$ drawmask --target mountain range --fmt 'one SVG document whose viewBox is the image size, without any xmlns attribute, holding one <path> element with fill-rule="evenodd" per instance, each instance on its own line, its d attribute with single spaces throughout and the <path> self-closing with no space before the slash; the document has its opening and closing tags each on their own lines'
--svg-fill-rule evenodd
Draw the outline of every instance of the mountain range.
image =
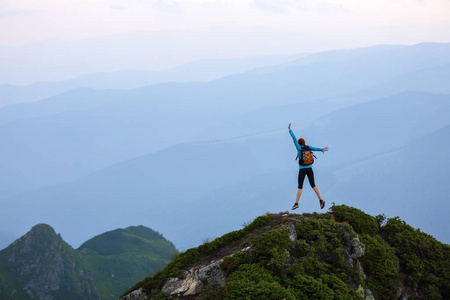
<svg viewBox="0 0 450 300">
<path fill-rule="evenodd" d="M 162 232 L 182 250 L 197 245 L 205 238 L 215 237 L 266 211 L 289 208 L 296 189 L 296 154 L 286 128 L 291 121 L 297 135 L 306 139 L 308 144 L 319 147 L 328 146 L 331 150 L 316 160 L 316 182 L 323 192 L 327 204 L 360 201 L 363 209 L 376 209 L 375 203 L 383 200 L 383 211 L 388 214 L 401 215 L 417 227 L 427 226 L 438 214 L 434 207 L 446 207 L 443 199 L 447 193 L 444 169 L 436 167 L 437 174 L 431 174 L 427 163 L 423 172 L 415 172 L 425 183 L 436 178 L 436 192 L 431 193 L 409 177 L 412 153 L 417 149 L 410 144 L 430 138 L 445 148 L 448 140 L 442 133 L 449 124 L 448 67 L 450 60 L 449 44 L 425 43 L 411 46 L 377 46 L 368 48 L 312 54 L 280 65 L 260 68 L 207 82 L 165 83 L 127 90 L 74 89 L 37 102 L 12 105 L 0 108 L 0 141 L 2 148 L 0 159 L 0 200 L 2 204 L 0 226 L 7 235 L 19 236 L 36 223 L 51 223 L 58 227 L 71 244 L 79 245 L 92 235 L 112 227 L 127 226 L 134 221 Z M 310 189 L 305 189 L 301 209 L 316 210 L 318 205 Z M 398 170 L 377 170 L 386 156 L 399 166 Z M 427 207 L 426 217 L 412 221 L 412 207 Z M 433 148 L 425 152 L 431 157 L 436 153 L 438 162 L 446 162 L 446 154 Z M 448 237 L 438 225 L 428 231 L 446 242 Z M 404 177 L 399 187 L 391 186 L 392 180 L 382 172 L 395 177 Z M 171 222 L 168 214 L 185 222 Z M 369 196 L 367 190 L 380 196 L 375 199 Z M 190 215 L 195 222 L 185 220 Z M 433 198 L 433 205 L 425 204 Z M 434 133 L 439 139 L 432 139 Z"/>
<path fill-rule="evenodd" d="M 283 118 L 301 116 L 298 120 L 303 124 L 340 108 L 363 101 L 370 100 L 370 90 L 364 98 L 351 96 L 365 88 L 398 79 L 399 74 L 421 72 L 422 68 L 438 68 L 450 62 L 447 52 L 450 44 L 422 44 L 411 46 L 383 46 L 346 51 L 338 51 L 314 54 L 281 66 L 265 68 L 227 77 L 207 83 L 169 83 L 123 91 L 82 89 L 72 90 L 36 103 L 8 106 L 0 109 L 0 141 L 7 147 L 0 163 L 3 167 L 0 179 L 10 178 L 7 186 L 0 189 L 7 196 L 21 190 L 70 181 L 124 160 L 154 152 L 179 143 L 197 140 L 226 139 L 280 129 Z M 436 77 L 441 78 L 441 72 L 439 68 Z M 405 91 L 399 88 L 393 94 Z M 444 80 L 441 86 L 448 86 Z M 416 90 L 424 90 L 418 85 Z M 406 85 L 407 91 L 412 87 Z"/>
<path fill-rule="evenodd" d="M 159 71 L 137 70 L 125 70 L 113 72 L 106 72 L 87 74 L 63 81 L 51 82 L 38 82 L 27 85 L 18 85 L 6 84 L 0 85 L 0 107 L 13 104 L 37 101 L 51 97 L 73 89 L 81 88 L 102 89 L 132 89 L 149 85 L 168 82 L 206 82 L 233 74 L 245 72 L 254 68 L 285 63 L 307 55 L 308 54 L 298 54 L 296 55 L 265 56 L 234 58 L 236 59 L 208 59 L 191 62 L 171 69 Z"/>
<path fill-rule="evenodd" d="M 78 249 L 74 249 L 62 239 L 61 235 L 55 233 L 54 229 L 46 224 L 38 224 L 27 233 L 0 252 L 0 299 L 116 299 L 134 283 L 163 267 L 169 262 L 177 252 L 173 244 L 165 239 L 161 234 L 143 226 L 132 226 L 125 229 L 118 229 L 101 234 L 85 242 Z"/>
</svg>

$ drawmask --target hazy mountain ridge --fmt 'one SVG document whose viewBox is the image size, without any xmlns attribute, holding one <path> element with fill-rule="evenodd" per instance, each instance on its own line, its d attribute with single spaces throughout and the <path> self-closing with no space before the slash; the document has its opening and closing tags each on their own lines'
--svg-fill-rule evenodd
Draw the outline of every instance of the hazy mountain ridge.
<svg viewBox="0 0 450 300">
<path fill-rule="evenodd" d="M 405 91 L 428 92 L 442 94 L 446 94 L 450 93 L 449 83 L 450 81 L 450 64 L 440 66 L 422 69 L 404 74 L 378 85 L 378 86 L 367 89 L 354 94 L 360 97 L 366 95 L 371 95 L 371 97 L 379 97 L 386 96 L 398 93 L 400 91 Z"/>
<path fill-rule="evenodd" d="M 158 233 L 142 226 L 119 229 L 101 234 L 89 240 L 76 250 L 62 240 L 49 225 L 41 224 L 35 226 L 25 235 L 0 252 L 0 299 L 116 299 L 134 282 L 165 266 L 176 252 L 175 247 Z"/>
<path fill-rule="evenodd" d="M 245 225 L 243 229 L 234 231 L 180 254 L 166 268 L 138 283 L 124 294 L 122 300 L 159 299 L 297 299 L 393 299 L 402 298 L 427 299 L 431 298 L 444 299 L 450 297 L 450 277 L 447 271 L 450 266 L 447 258 L 450 253 L 450 246 L 439 242 L 431 236 L 412 227 L 397 217 L 388 219 L 383 215 L 371 216 L 355 208 L 342 205 L 331 207 L 328 213 L 299 215 L 286 212 L 277 214 L 266 214 Z"/>
<path fill-rule="evenodd" d="M 214 59 L 195 61 L 168 70 L 160 71 L 134 70 L 126 70 L 114 72 L 108 72 L 89 74 L 58 82 L 38 82 L 28 85 L 23 86 L 7 85 L 0 85 L 0 107 L 9 105 L 36 101 L 54 96 L 69 90 L 81 88 L 104 89 L 130 89 L 167 82 L 206 82 L 237 73 L 245 72 L 254 68 L 282 63 L 294 60 L 307 54 L 297 54 L 298 55 L 244 57 L 233 59 Z"/>
<path fill-rule="evenodd" d="M 296 32 L 284 31 L 282 37 L 279 32 L 265 28 L 262 34 L 261 28 L 251 29 L 221 29 L 217 28 L 213 30 L 209 29 L 177 31 L 166 30 L 162 31 L 142 31 L 106 36 L 94 37 L 76 41 L 51 40 L 15 47 L 0 46 L 1 53 L 0 64 L 5 67 L 0 70 L 0 82 L 23 84 L 39 81 L 53 81 L 70 78 L 84 74 L 99 72 L 110 72 L 134 69 L 164 70 L 194 61 L 208 59 L 232 59 L 238 57 L 277 55 L 281 54 L 290 55 L 298 52 L 299 47 L 292 45 L 297 39 Z M 227 44 L 240 44 L 246 47 L 223 47 Z M 255 36 L 264 36 L 262 40 L 255 40 Z M 286 44 L 286 36 L 292 37 Z M 273 45 L 278 45 L 277 50 L 273 49 Z M 253 43 L 247 43 L 250 39 Z"/>
</svg>

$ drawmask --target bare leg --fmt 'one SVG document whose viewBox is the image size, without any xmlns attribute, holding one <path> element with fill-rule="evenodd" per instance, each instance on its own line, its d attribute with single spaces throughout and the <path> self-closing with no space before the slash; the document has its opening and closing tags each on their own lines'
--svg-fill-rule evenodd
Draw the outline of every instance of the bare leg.
<svg viewBox="0 0 450 300">
<path fill-rule="evenodd" d="M 316 194 L 320 201 L 322 199 L 320 191 L 316 185 L 314 188 L 313 188 Z"/>
<path fill-rule="evenodd" d="M 302 189 L 298 189 L 296 197 L 296 199 L 295 203 L 299 204 L 297 203 L 299 203 L 299 199 L 300 199 L 302 193 Z"/>
</svg>

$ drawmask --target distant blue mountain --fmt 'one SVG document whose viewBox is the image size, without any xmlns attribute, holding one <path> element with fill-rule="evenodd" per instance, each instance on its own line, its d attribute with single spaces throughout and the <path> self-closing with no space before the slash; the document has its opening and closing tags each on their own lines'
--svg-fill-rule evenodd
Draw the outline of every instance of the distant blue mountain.
<svg viewBox="0 0 450 300">
<path fill-rule="evenodd" d="M 257 28 L 237 29 L 223 28 L 207 28 L 209 29 L 146 31 L 130 32 L 108 36 L 93 37 L 75 41 L 51 40 L 11 47 L 0 45 L 0 66 L 0 83 L 21 84 L 27 84 L 39 81 L 58 81 L 76 77 L 80 75 L 101 72 L 114 72 L 122 70 L 165 70 L 194 61 L 219 58 L 226 59 L 242 57 L 288 54 L 298 53 L 299 49 L 304 49 L 309 52 L 313 49 L 319 49 L 324 47 L 317 45 L 316 39 L 306 43 L 304 39 L 299 39 L 298 33 L 288 30 L 283 31 Z"/>
<path fill-rule="evenodd" d="M 450 64 L 440 66 L 422 69 L 404 74 L 377 85 L 348 95 L 339 99 L 333 99 L 334 101 L 343 102 L 341 101 L 349 102 L 353 101 L 357 102 L 363 99 L 371 99 L 388 96 L 407 91 L 441 93 L 450 93 Z"/>
<path fill-rule="evenodd" d="M 375 86 L 404 74 L 428 68 L 443 66 L 450 62 L 450 44 L 423 43 L 418 45 L 408 46 L 377 46 L 359 49 L 323 52 L 311 55 L 293 62 L 278 66 L 257 69 L 249 73 L 253 75 L 250 80 L 243 80 L 247 74 L 234 75 L 224 79 L 220 83 L 227 81 L 237 87 L 259 90 L 266 96 L 261 98 L 275 97 L 281 101 L 288 99 L 298 99 L 294 102 L 307 102 L 307 100 L 342 97 L 356 91 Z M 279 92 L 275 95 L 267 91 L 267 87 L 276 87 Z"/>
<path fill-rule="evenodd" d="M 72 89 L 82 88 L 103 89 L 130 89 L 167 82 L 206 82 L 237 73 L 241 73 L 259 67 L 281 64 L 295 60 L 308 54 L 298 54 L 296 55 L 261 56 L 237 58 L 235 59 L 208 59 L 191 62 L 174 68 L 162 71 L 132 70 L 127 70 L 112 72 L 107 72 L 88 74 L 64 81 L 54 82 L 37 82 L 29 85 L 21 86 L 4 84 L 0 86 L 0 107 L 20 103 L 31 102 L 51 97 L 62 93 Z"/>
</svg>

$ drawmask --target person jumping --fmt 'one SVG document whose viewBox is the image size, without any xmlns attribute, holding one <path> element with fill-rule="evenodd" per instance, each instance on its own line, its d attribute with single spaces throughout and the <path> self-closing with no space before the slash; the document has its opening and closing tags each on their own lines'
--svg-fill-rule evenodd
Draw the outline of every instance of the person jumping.
<svg viewBox="0 0 450 300">
<path fill-rule="evenodd" d="M 325 201 L 321 197 L 320 191 L 315 184 L 314 178 L 314 174 L 312 168 L 312 164 L 314 160 L 312 151 L 321 151 L 324 153 L 329 149 L 328 147 L 322 148 L 318 148 L 310 146 L 305 145 L 305 141 L 303 138 L 297 139 L 292 130 L 291 129 L 291 122 L 288 127 L 290 135 L 292 137 L 298 153 L 299 164 L 298 185 L 298 189 L 295 203 L 291 209 L 292 210 L 296 209 L 300 206 L 298 204 L 302 193 L 303 183 L 306 175 L 307 176 L 310 184 L 319 199 L 320 204 L 320 208 L 323 209 L 325 205 Z"/>
</svg>

